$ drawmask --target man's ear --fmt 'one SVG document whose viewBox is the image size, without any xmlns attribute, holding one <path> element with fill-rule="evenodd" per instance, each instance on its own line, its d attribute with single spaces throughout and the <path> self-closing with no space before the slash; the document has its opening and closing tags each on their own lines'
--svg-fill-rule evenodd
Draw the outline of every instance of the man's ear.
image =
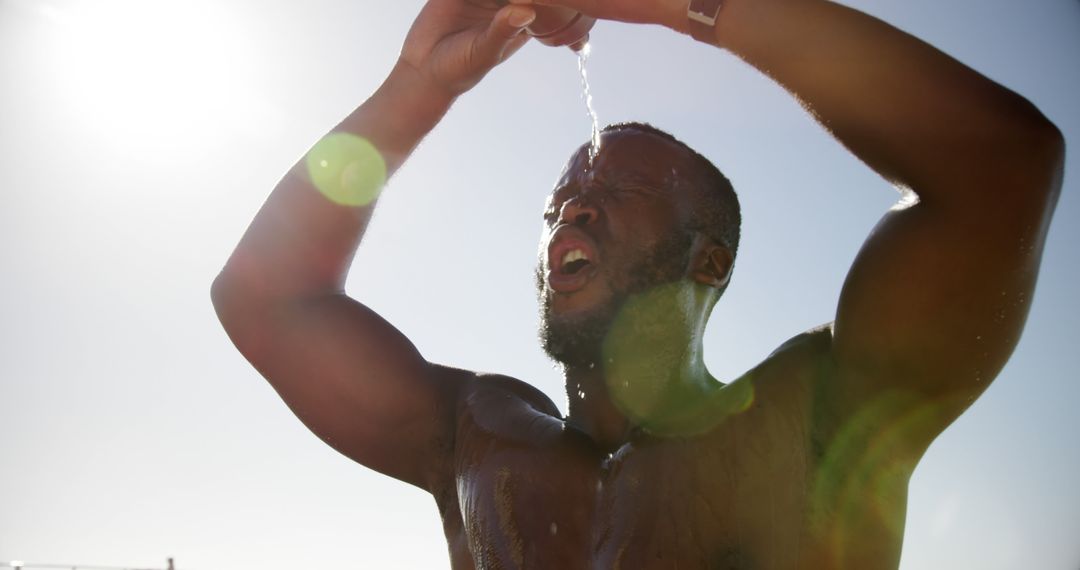
<svg viewBox="0 0 1080 570">
<path fill-rule="evenodd" d="M 733 256 L 729 250 L 701 232 L 696 232 L 690 253 L 690 261 L 688 269 L 688 277 L 697 282 L 721 290 L 726 287 L 730 279 L 733 263 Z"/>
</svg>

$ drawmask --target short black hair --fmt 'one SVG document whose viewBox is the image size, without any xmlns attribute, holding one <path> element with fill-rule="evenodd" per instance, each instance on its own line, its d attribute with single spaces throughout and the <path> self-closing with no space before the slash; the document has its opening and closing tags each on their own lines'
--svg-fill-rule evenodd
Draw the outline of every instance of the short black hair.
<svg viewBox="0 0 1080 570">
<path fill-rule="evenodd" d="M 647 123 L 639 122 L 621 122 L 606 126 L 601 132 L 635 131 L 659 137 L 686 150 L 691 157 L 691 160 L 698 169 L 696 180 L 687 180 L 696 190 L 701 206 L 695 209 L 691 221 L 692 229 L 700 231 L 728 249 L 735 259 L 740 241 L 741 210 L 738 198 L 730 181 L 711 161 L 669 133 Z"/>
</svg>

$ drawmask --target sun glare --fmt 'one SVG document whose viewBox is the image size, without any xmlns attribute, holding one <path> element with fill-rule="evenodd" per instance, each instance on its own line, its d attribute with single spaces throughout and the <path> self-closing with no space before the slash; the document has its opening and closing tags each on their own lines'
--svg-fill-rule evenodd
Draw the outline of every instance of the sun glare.
<svg viewBox="0 0 1080 570">
<path fill-rule="evenodd" d="M 62 99 L 82 126 L 92 131 L 99 141 L 120 146 L 143 145 L 151 141 L 169 141 L 172 147 L 196 144 L 201 140 L 219 136 L 251 117 L 248 99 L 253 91 L 251 63 L 257 59 L 249 56 L 251 47 L 236 19 L 219 3 L 200 1 L 97 0 L 90 2 L 73 0 L 40 3 L 40 8 L 54 35 L 51 43 L 55 48 L 49 72 Z"/>
</svg>

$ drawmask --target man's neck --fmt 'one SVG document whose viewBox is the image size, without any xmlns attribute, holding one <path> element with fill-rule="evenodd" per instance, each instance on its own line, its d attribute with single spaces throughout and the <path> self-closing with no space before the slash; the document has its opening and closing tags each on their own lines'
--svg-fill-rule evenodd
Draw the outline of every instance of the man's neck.
<svg viewBox="0 0 1080 570">
<path fill-rule="evenodd" d="M 682 422 L 700 408 L 700 403 L 720 386 L 708 373 L 704 364 L 702 344 L 705 326 L 712 303 L 710 291 L 692 283 L 683 282 L 662 286 L 629 299 L 614 320 L 596 363 L 565 366 L 564 373 L 569 403 L 569 423 L 590 436 L 602 450 L 611 453 L 629 441 L 636 431 L 663 432 L 666 427 Z"/>
</svg>

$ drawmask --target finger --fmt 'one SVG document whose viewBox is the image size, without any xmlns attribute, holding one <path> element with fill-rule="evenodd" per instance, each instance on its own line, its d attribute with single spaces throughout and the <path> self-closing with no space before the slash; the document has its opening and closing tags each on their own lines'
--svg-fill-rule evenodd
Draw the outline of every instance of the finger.
<svg viewBox="0 0 1080 570">
<path fill-rule="evenodd" d="M 595 12 L 597 8 L 597 2 L 594 0 L 508 0 L 511 4 L 545 6 L 555 6 L 573 9 L 580 12 L 587 13 Z"/>
<path fill-rule="evenodd" d="M 531 5 L 535 8 L 553 7 L 568 9 L 599 19 L 627 22 L 643 22 L 656 23 L 647 17 L 653 12 L 669 7 L 673 4 L 678 5 L 680 10 L 685 11 L 686 0 L 661 0 L 612 2 L 608 0 L 507 0 L 513 4 Z"/>
<path fill-rule="evenodd" d="M 493 64 L 497 64 L 519 48 L 529 38 L 523 31 L 536 17 L 535 11 L 531 6 L 511 5 L 503 6 L 495 15 L 487 28 L 477 39 L 475 46 L 477 55 Z"/>
<path fill-rule="evenodd" d="M 524 33 L 520 33 L 507 45 L 500 56 L 500 61 L 504 61 L 508 59 L 513 55 L 532 38 L 529 35 Z"/>
</svg>

